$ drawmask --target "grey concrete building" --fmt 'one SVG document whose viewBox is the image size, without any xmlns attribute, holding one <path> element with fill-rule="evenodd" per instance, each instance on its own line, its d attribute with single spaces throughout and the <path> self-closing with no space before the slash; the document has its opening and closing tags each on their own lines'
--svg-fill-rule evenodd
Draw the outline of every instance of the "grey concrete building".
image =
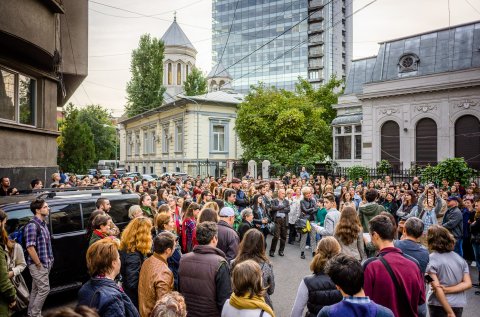
<svg viewBox="0 0 480 317">
<path fill-rule="evenodd" d="M 57 145 L 56 140 L 59 135 L 56 118 L 57 107 L 62 107 L 80 85 L 87 75 L 88 65 L 88 0 L 1 0 L 0 5 L 0 146 L 0 176 L 11 177 L 12 185 L 18 188 L 28 188 L 29 181 L 36 177 L 49 184 L 51 173 L 57 170 Z"/>
<path fill-rule="evenodd" d="M 423 166 L 453 157 L 463 157 L 473 168 L 480 169 L 480 21 L 474 22 L 392 40 L 381 43 L 377 56 L 369 57 L 353 61 L 347 79 L 345 92 L 336 105 L 337 117 L 332 121 L 334 149 L 333 159 L 343 166 L 360 165 L 375 167 L 378 162 L 384 159 L 389 161 L 394 167 L 409 168 L 414 165 Z"/>
</svg>

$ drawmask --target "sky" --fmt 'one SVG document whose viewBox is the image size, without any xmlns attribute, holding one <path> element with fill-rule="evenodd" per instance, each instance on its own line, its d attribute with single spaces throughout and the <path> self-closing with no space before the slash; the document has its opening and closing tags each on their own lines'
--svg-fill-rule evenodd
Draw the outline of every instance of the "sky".
<svg viewBox="0 0 480 317">
<path fill-rule="evenodd" d="M 172 22 L 176 11 L 177 21 L 198 52 L 197 57 L 197 65 L 204 73 L 208 73 L 212 67 L 211 56 L 211 32 L 212 0 L 89 0 L 89 65 L 88 76 L 69 101 L 81 107 L 90 104 L 98 104 L 112 111 L 113 116 L 121 116 L 126 102 L 125 86 L 130 79 L 130 65 L 131 51 L 137 47 L 140 36 L 147 33 L 160 39 Z M 480 0 L 345 0 L 348 2 L 353 1 L 354 11 L 373 1 L 373 3 L 361 11 L 353 15 L 353 59 L 377 55 L 378 43 L 383 41 L 425 32 L 454 25 L 480 20 Z"/>
</svg>

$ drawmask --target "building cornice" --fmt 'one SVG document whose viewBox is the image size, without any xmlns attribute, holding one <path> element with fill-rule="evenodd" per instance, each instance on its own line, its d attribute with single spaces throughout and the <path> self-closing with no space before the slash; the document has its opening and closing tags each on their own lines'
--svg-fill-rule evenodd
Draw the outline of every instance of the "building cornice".
<svg viewBox="0 0 480 317">
<path fill-rule="evenodd" d="M 363 92 L 355 96 L 360 100 L 371 99 L 402 95 L 455 89 L 480 86 L 480 68 L 471 68 L 469 69 L 451 72 L 445 72 L 436 74 L 421 76 L 400 78 L 393 80 L 369 83 L 363 85 Z"/>
</svg>

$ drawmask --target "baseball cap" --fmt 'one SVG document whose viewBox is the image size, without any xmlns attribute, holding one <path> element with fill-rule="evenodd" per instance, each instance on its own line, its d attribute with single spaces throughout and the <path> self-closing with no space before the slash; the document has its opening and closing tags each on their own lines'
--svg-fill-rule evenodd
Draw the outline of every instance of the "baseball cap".
<svg viewBox="0 0 480 317">
<path fill-rule="evenodd" d="M 231 182 L 232 183 L 241 183 L 241 180 L 237 178 L 233 178 Z"/>
<path fill-rule="evenodd" d="M 224 207 L 220 210 L 219 215 L 221 217 L 230 217 L 235 215 L 235 214 L 234 210 L 230 207 Z"/>
</svg>

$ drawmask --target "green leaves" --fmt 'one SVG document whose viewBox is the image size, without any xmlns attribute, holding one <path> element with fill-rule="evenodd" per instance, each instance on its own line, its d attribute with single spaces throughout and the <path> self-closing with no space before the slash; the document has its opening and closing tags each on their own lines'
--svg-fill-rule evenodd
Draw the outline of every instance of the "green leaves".
<svg viewBox="0 0 480 317">
<path fill-rule="evenodd" d="M 347 168 L 347 175 L 348 179 L 352 180 L 356 180 L 361 177 L 364 179 L 367 179 L 369 175 L 368 169 L 365 167 L 357 165 Z"/>
<path fill-rule="evenodd" d="M 205 94 L 207 93 L 207 80 L 203 75 L 201 71 L 195 67 L 193 67 L 191 73 L 189 73 L 184 83 L 184 87 L 185 95 L 188 96 L 193 96 Z"/>
<path fill-rule="evenodd" d="M 127 104 L 125 109 L 128 117 L 131 117 L 149 110 L 160 106 L 163 101 L 163 95 L 166 89 L 162 86 L 163 78 L 163 70 L 164 48 L 163 42 L 156 38 L 152 37 L 148 34 L 143 34 L 140 39 L 138 48 L 132 51 L 131 70 L 131 79 L 127 84 Z"/>
<path fill-rule="evenodd" d="M 291 92 L 274 88 L 268 88 L 263 85 L 254 86 L 243 102 L 239 106 L 236 123 L 236 130 L 244 151 L 243 158 L 247 160 L 253 159 L 258 160 L 268 159 L 273 164 L 291 166 L 300 164 L 305 165 L 312 165 L 316 162 L 324 159 L 331 154 L 332 144 L 331 128 L 329 124 L 336 115 L 335 111 L 331 113 L 331 104 L 337 102 L 337 94 L 332 91 L 339 86 L 340 81 L 328 82 L 329 88 L 322 87 L 315 91 L 308 81 L 300 80 L 296 92 Z"/>
<path fill-rule="evenodd" d="M 470 179 L 476 175 L 477 171 L 469 167 L 463 158 L 451 158 L 441 161 L 435 166 L 429 166 L 425 167 L 422 171 L 422 181 L 426 182 L 430 181 L 439 184 L 441 183 L 442 179 L 447 179 L 449 183 L 453 183 L 454 181 L 459 180 L 462 185 L 467 185 Z"/>
</svg>

